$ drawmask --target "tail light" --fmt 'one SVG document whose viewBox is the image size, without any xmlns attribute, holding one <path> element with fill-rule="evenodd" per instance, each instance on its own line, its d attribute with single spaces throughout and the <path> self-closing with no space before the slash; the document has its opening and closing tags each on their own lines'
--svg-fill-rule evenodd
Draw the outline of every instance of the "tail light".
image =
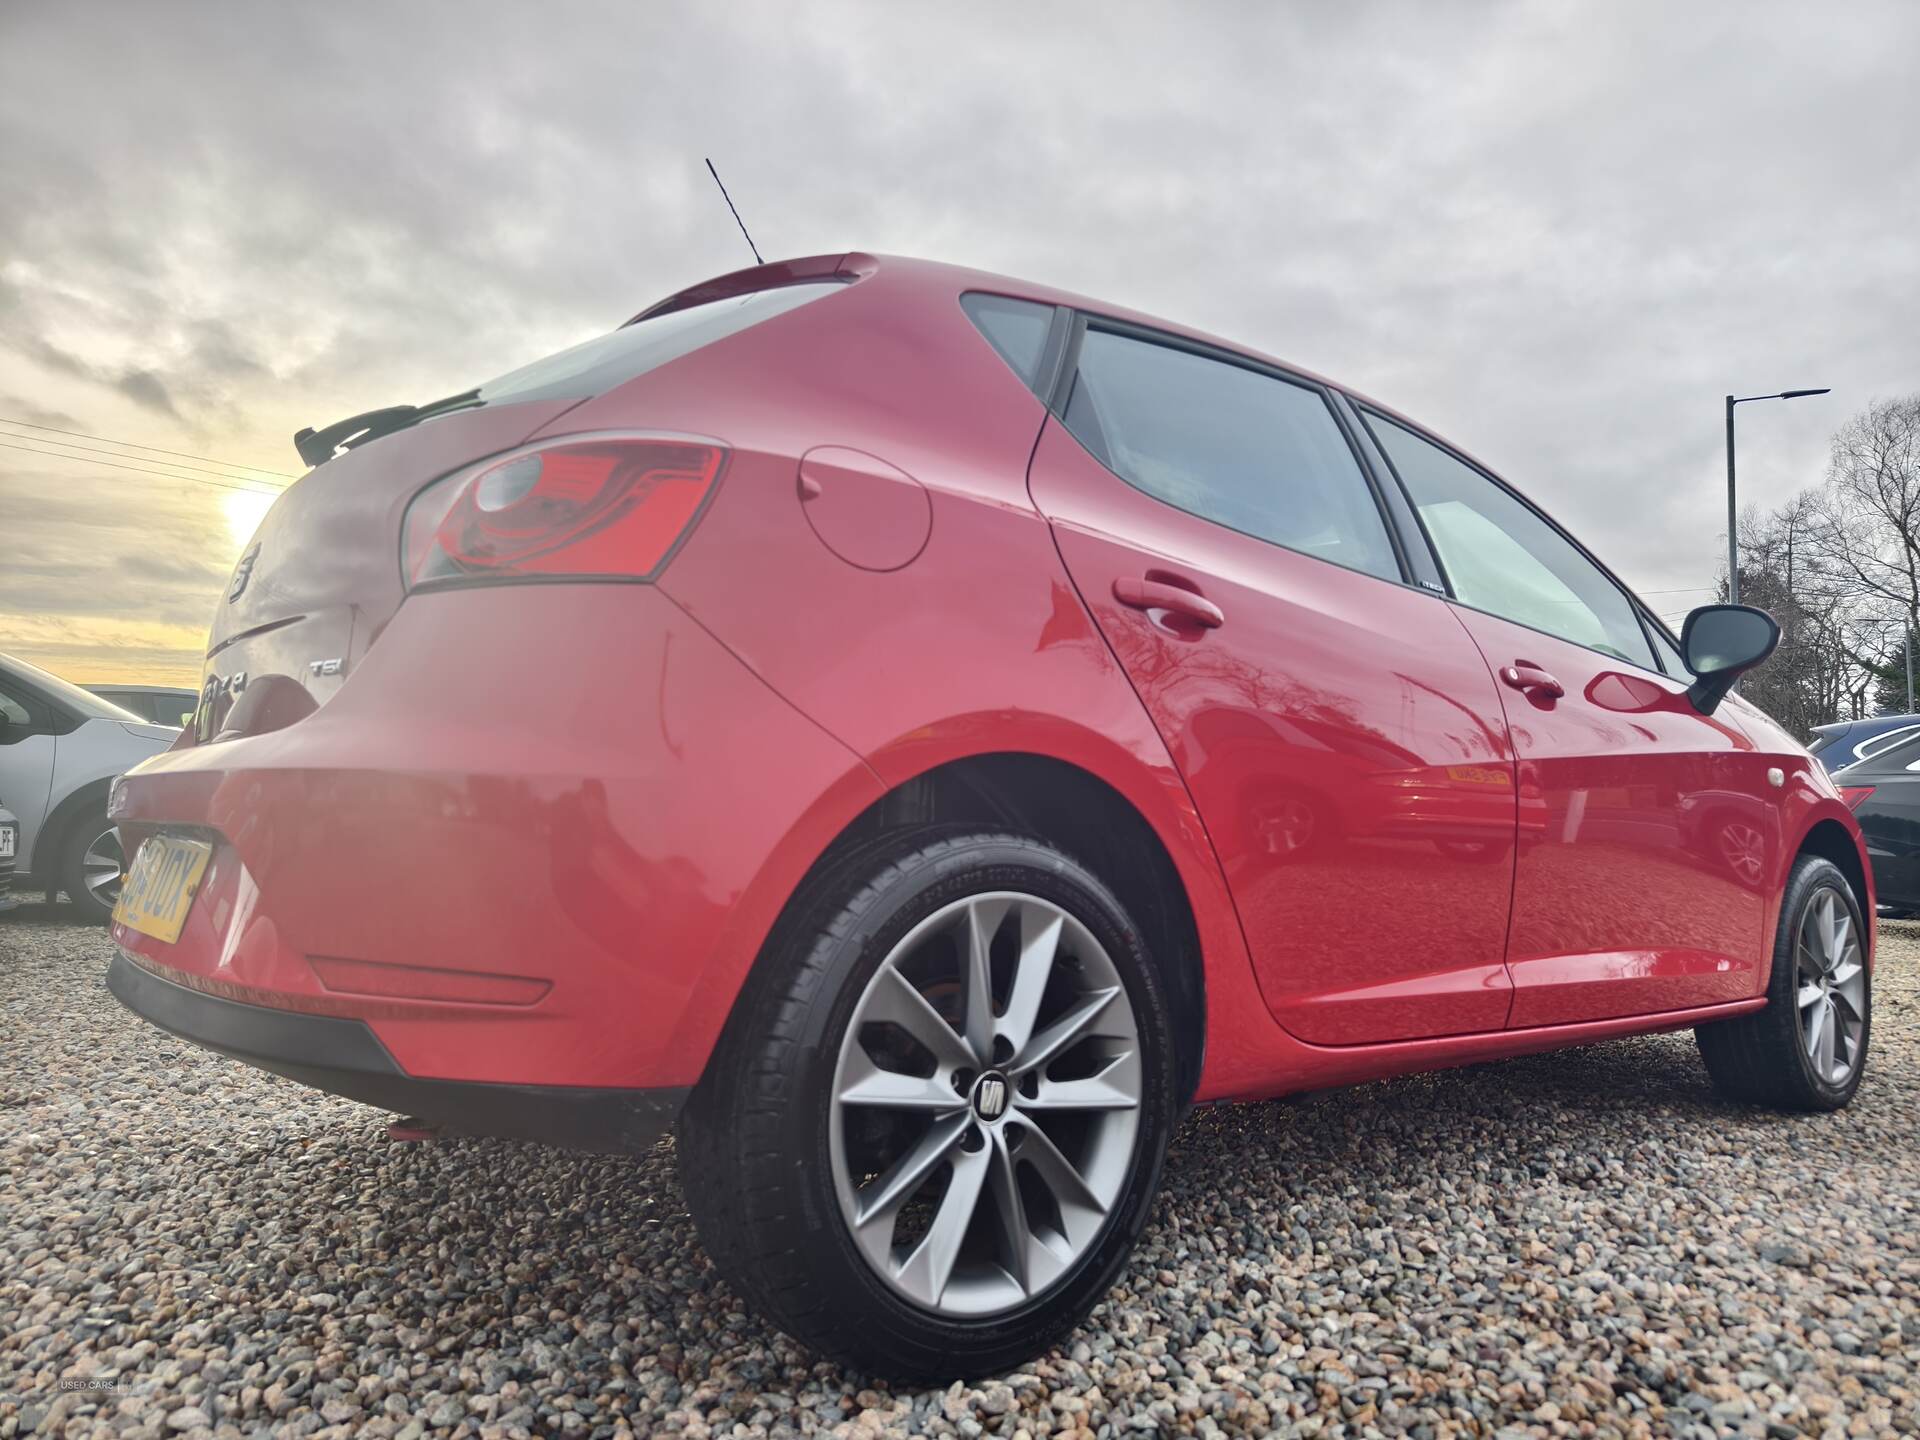
<svg viewBox="0 0 1920 1440">
<path fill-rule="evenodd" d="M 481 582 L 560 577 L 583 579 L 651 579 L 660 571 L 700 514 L 723 469 L 728 451 L 718 443 L 687 439 L 595 438 L 547 443 L 484 462 L 430 485 L 410 502 L 404 526 L 403 562 L 409 587 L 448 581 Z"/>
<path fill-rule="evenodd" d="M 1839 787 L 1841 797 L 1850 809 L 1857 809 L 1861 803 L 1874 793 L 1876 787 L 1870 786 L 1843 786 Z"/>
</svg>

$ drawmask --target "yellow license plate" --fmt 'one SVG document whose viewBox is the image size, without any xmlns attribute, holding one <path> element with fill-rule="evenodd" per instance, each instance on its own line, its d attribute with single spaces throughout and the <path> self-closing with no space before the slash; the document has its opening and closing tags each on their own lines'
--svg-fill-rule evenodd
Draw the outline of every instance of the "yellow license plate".
<svg viewBox="0 0 1920 1440">
<path fill-rule="evenodd" d="M 208 841 L 156 835 L 143 842 L 125 879 L 114 912 L 115 921 L 141 933 L 171 943 L 176 942 L 214 849 Z"/>
</svg>

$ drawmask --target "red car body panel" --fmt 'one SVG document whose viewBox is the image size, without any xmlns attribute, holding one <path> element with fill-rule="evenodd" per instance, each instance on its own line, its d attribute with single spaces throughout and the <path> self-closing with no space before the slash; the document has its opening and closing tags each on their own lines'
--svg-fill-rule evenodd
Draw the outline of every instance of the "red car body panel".
<svg viewBox="0 0 1920 1440">
<path fill-rule="evenodd" d="M 178 944 L 117 928 L 123 947 L 194 981 L 285 997 L 293 1007 L 364 1018 L 409 1075 L 538 1085 L 677 1086 L 696 1080 L 738 984 L 715 985 L 728 966 L 742 974 L 787 894 L 844 821 L 882 793 L 870 769 L 767 689 L 654 587 L 535 586 L 416 596 L 401 607 L 350 683 L 319 711 L 287 729 L 172 753 L 164 768 L 126 785 L 120 823 L 135 844 L 154 821 L 214 833 L 220 848 Z M 329 994 L 309 961 L 313 956 L 547 980 L 552 986 L 535 1004 L 477 1005 Z M 635 704 L 607 705 L 593 655 L 621 654 Z M 516 656 L 511 685 L 447 637 L 465 632 Z"/>
<path fill-rule="evenodd" d="M 1546 1025 L 1726 1002 L 1754 994 L 1770 939 L 1762 929 L 1767 874 L 1756 864 L 1744 869 L 1721 846 L 1722 832 L 1686 822 L 1704 793 L 1725 793 L 1742 821 L 1763 822 L 1773 809 L 1764 772 L 1772 763 L 1739 728 L 1691 707 L 1679 682 L 1623 666 L 1596 652 L 1482 612 L 1453 607 L 1496 670 L 1520 664 L 1546 670 L 1565 688 L 1558 698 L 1502 686 L 1523 791 L 1543 801 L 1542 824 L 1520 839 L 1507 950 L 1515 986 L 1512 1025 Z"/>
<path fill-rule="evenodd" d="M 1511 888 L 1515 811 L 1513 768 L 1491 674 L 1441 598 L 1281 549 L 1165 506 L 1110 474 L 1057 423 L 1049 423 L 1034 458 L 1030 481 L 1075 580 L 1186 776 L 1228 878 L 1268 1008 L 1291 1033 L 1317 1044 L 1349 1044 L 1501 1029 L 1512 989 L 1501 957 Z M 1211 631 L 1117 602 L 1114 588 L 1133 577 L 1194 589 L 1225 612 L 1225 623 Z"/>
<path fill-rule="evenodd" d="M 1859 835 L 1823 771 L 1749 706 L 1702 721 L 1669 682 L 1427 594 L 1265 545 L 1151 501 L 1090 458 L 970 324 L 958 297 L 978 289 L 1158 324 L 1072 296 L 945 266 L 848 254 L 723 276 L 643 313 L 835 274 L 845 286 L 584 399 L 544 399 L 436 417 L 331 459 L 279 499 L 215 624 L 198 733 L 129 776 L 114 800 L 130 849 L 161 829 L 213 837 L 217 856 L 176 944 L 114 927 L 129 956 L 188 991 L 364 1023 L 407 1077 L 504 1085 L 676 1090 L 696 1083 L 783 905 L 836 838 L 890 791 L 951 762 L 1004 753 L 1049 757 L 1104 782 L 1152 829 L 1185 890 L 1204 966 L 1205 1052 L 1195 1099 L 1259 1096 L 1677 1026 L 1759 1005 L 1785 869 L 1816 823 Z M 529 441 L 572 434 L 661 431 L 713 437 L 730 451 L 718 490 L 656 583 L 526 583 L 405 594 L 399 538 L 408 503 L 434 480 Z M 1113 599 L 1113 583 L 1152 568 L 1213 598 L 1229 623 L 1200 637 Z M 1523 656 L 1556 670 L 1568 693 L 1543 714 L 1494 676 Z M 1749 820 L 1763 833 L 1730 870 L 1715 828 Z M 1596 908 L 1594 881 L 1636 898 Z"/>
</svg>

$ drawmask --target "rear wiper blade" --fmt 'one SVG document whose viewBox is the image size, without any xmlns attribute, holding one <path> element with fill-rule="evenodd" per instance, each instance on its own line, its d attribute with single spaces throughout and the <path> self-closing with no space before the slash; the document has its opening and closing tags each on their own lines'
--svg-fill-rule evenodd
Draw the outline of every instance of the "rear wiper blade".
<svg viewBox="0 0 1920 1440">
<path fill-rule="evenodd" d="M 294 444 L 303 461 L 310 466 L 317 466 L 332 458 L 338 448 L 350 448 L 412 425 L 434 415 L 479 404 L 479 389 L 475 388 L 420 406 L 404 405 L 370 410 L 333 423 L 321 429 L 305 428 L 294 434 Z"/>
</svg>

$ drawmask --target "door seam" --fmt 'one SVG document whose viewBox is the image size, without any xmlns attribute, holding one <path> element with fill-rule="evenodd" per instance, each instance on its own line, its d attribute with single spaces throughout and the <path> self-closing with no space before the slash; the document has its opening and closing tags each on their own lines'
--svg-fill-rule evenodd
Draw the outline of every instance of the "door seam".
<svg viewBox="0 0 1920 1440">
<path fill-rule="evenodd" d="M 1517 745 L 1514 738 L 1512 722 L 1495 668 L 1476 637 L 1460 616 L 1451 597 L 1442 597 L 1449 614 L 1466 636 L 1486 668 L 1490 685 L 1499 704 L 1509 752 L 1508 763 L 1513 779 L 1513 838 L 1509 876 L 1509 901 L 1501 957 L 1509 982 L 1509 1006 L 1500 1030 L 1510 1029 L 1517 1004 L 1519 985 L 1511 960 L 1513 922 L 1517 900 L 1518 859 L 1521 840 L 1518 823 L 1521 778 Z"/>
</svg>

